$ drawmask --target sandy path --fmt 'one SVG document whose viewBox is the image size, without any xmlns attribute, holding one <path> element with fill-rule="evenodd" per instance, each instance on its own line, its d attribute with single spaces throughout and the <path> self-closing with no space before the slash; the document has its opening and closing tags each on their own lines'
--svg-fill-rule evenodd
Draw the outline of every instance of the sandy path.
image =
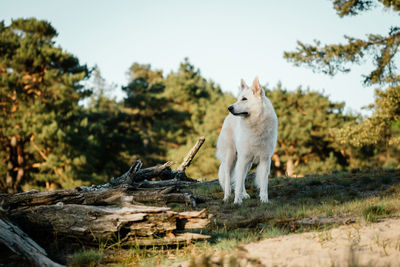
<svg viewBox="0 0 400 267">
<path fill-rule="evenodd" d="M 388 219 L 382 222 L 371 224 L 356 224 L 343 226 L 333 229 L 320 232 L 314 232 L 282 236 L 244 245 L 243 247 L 247 252 L 247 257 L 256 259 L 265 266 L 375 266 L 400 266 L 400 219 Z"/>
<path fill-rule="evenodd" d="M 368 266 L 383 266 L 400 267 L 400 218 L 391 218 L 378 223 L 357 223 L 319 232 L 312 232 L 297 234 L 293 234 L 267 239 L 241 246 L 234 252 L 218 252 L 210 256 L 207 264 L 203 264 L 204 256 L 198 255 L 194 255 L 195 263 L 191 266 L 238 266 L 237 264 L 233 265 L 229 262 L 233 257 L 242 266 L 285 266 L 312 267 L 319 266 L 323 267 L 328 266 L 343 267 L 351 266 L 355 267 Z M 189 261 L 173 264 L 174 267 L 185 267 L 190 266 Z"/>
</svg>

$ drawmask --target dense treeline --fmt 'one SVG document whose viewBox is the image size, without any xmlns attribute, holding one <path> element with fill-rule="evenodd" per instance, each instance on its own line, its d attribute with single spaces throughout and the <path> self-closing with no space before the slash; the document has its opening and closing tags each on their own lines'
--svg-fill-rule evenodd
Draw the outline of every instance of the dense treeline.
<svg viewBox="0 0 400 267">
<path fill-rule="evenodd" d="M 31 188 L 66 188 L 84 184 L 101 183 L 124 172 L 135 159 L 140 158 L 147 166 L 171 160 L 179 162 L 201 134 L 206 136 L 206 142 L 188 171 L 189 176 L 200 178 L 213 178 L 217 176 L 218 162 L 214 156 L 217 137 L 227 112 L 227 106 L 236 100 L 230 93 L 224 93 L 216 83 L 203 77 L 198 69 L 186 59 L 180 65 L 178 69 L 167 74 L 143 64 L 133 63 L 129 70 L 129 82 L 121 88 L 126 95 L 120 102 L 110 96 L 109 91 L 113 89 L 101 76 L 100 70 L 96 67 L 90 70 L 86 65 L 82 65 L 77 58 L 55 45 L 56 30 L 47 22 L 34 19 L 19 19 L 6 26 L 4 22 L 0 22 L 0 191 L 14 192 Z M 355 144 L 338 139 L 338 130 L 352 125 L 358 127 L 366 122 L 358 115 L 344 113 L 344 103 L 334 103 L 321 93 L 300 89 L 288 91 L 279 84 L 273 88 L 264 88 L 275 107 L 279 120 L 279 141 L 273 160 L 273 175 L 302 175 L 309 173 L 368 167 L 399 167 L 399 147 L 395 145 L 387 146 L 371 143 Z M 400 124 L 396 121 L 391 124 L 390 137 L 399 136 Z"/>
</svg>

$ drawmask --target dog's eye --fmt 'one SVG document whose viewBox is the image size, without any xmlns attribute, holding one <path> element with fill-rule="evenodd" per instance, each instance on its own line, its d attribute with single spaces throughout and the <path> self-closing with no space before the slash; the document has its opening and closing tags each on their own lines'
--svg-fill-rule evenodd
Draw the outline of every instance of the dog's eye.
<svg viewBox="0 0 400 267">
<path fill-rule="evenodd" d="M 248 99 L 245 97 L 244 97 L 240 100 L 245 101 Z"/>
</svg>

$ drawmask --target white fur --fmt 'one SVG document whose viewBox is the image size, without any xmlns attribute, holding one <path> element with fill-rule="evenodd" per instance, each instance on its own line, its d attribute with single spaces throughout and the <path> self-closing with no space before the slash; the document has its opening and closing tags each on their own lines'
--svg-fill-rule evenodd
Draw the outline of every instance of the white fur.
<svg viewBox="0 0 400 267">
<path fill-rule="evenodd" d="M 217 143 L 217 150 L 216 155 L 221 164 L 219 170 L 219 181 L 224 193 L 224 201 L 227 201 L 231 193 L 231 184 L 233 182 L 235 195 L 234 204 L 241 204 L 243 198 L 250 198 L 245 189 L 245 179 L 249 170 L 253 164 L 258 164 L 256 171 L 256 184 L 259 190 L 259 194 L 261 202 L 268 202 L 268 178 L 270 171 L 271 159 L 276 145 L 278 132 L 278 120 L 271 102 L 265 95 L 263 90 L 260 86 L 257 77 L 250 89 L 242 80 L 240 93 L 238 97 L 238 101 L 229 107 L 231 112 L 226 118 L 223 124 Z"/>
</svg>

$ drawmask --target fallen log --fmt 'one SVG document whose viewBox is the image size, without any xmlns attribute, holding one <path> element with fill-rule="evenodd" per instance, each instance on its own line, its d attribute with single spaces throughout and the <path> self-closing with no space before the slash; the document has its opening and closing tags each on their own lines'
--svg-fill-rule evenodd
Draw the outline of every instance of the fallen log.
<svg viewBox="0 0 400 267">
<path fill-rule="evenodd" d="M 104 188 L 91 190 L 91 188 L 81 187 L 71 189 L 50 191 L 40 192 L 36 190 L 10 195 L 6 194 L 0 195 L 0 205 L 3 209 L 8 210 L 24 209 L 42 205 L 53 205 L 58 203 L 69 204 L 100 205 L 114 205 L 125 206 L 140 203 L 156 203 L 164 205 L 170 203 L 184 203 L 193 207 L 197 207 L 197 203 L 202 203 L 211 199 L 205 197 L 193 195 L 190 191 L 181 191 L 181 189 L 190 186 L 191 182 L 174 180 L 169 180 L 153 182 L 145 182 L 140 184 L 128 185 L 124 185 L 113 188 Z"/>
<path fill-rule="evenodd" d="M 159 207 L 132 205 L 126 207 L 81 205 L 73 204 L 59 204 L 53 205 L 46 205 L 38 206 L 12 212 L 9 216 L 11 220 L 16 222 L 28 232 L 32 232 L 32 228 L 36 233 L 49 233 L 61 237 L 71 237 L 78 238 L 80 243 L 91 245 L 97 245 L 101 242 L 111 243 L 118 242 L 121 246 L 132 244 L 133 240 L 140 240 L 139 245 L 148 244 L 153 243 L 149 241 L 144 242 L 143 239 L 153 240 L 155 244 L 165 243 L 172 244 L 182 242 L 185 235 L 180 235 L 181 232 L 190 229 L 199 229 L 205 227 L 209 222 L 209 217 L 206 210 L 189 212 L 176 212 L 172 211 L 167 207 Z M 195 240 L 196 236 L 188 236 L 190 240 Z M 200 240 L 206 238 L 206 236 L 199 236 Z M 163 241 L 156 241 L 160 237 Z M 169 239 L 162 239 L 167 236 Z"/>
<path fill-rule="evenodd" d="M 16 224 L 29 234 L 41 238 L 45 236 L 51 237 L 53 236 L 78 239 L 80 243 L 88 245 L 98 245 L 99 242 L 114 243 L 121 245 L 174 245 L 209 238 L 209 236 L 188 232 L 191 229 L 201 229 L 209 223 L 209 216 L 206 210 L 183 212 L 175 212 L 166 207 L 143 206 L 148 203 L 162 205 L 173 202 L 184 203 L 188 206 L 195 207 L 199 203 L 210 200 L 210 198 L 195 195 L 187 189 L 201 183 L 186 176 L 185 171 L 204 141 L 203 136 L 190 151 L 180 166 L 175 170 L 170 169 L 174 162 L 169 161 L 164 164 L 142 169 L 143 163 L 137 159 L 126 172 L 118 178 L 114 178 L 108 183 L 101 185 L 88 187 L 84 186 L 70 189 L 41 192 L 35 190 L 11 195 L 7 194 L 0 194 L 0 207 L 5 210 L 10 221 Z"/>
<path fill-rule="evenodd" d="M 0 215 L 0 242 L 7 246 L 9 249 L 18 255 L 22 256 L 34 265 L 38 267 L 46 266 L 51 267 L 59 267 L 64 266 L 55 262 L 48 258 L 45 250 L 41 247 L 27 235 L 18 227 L 13 224 L 4 216 Z"/>
</svg>

